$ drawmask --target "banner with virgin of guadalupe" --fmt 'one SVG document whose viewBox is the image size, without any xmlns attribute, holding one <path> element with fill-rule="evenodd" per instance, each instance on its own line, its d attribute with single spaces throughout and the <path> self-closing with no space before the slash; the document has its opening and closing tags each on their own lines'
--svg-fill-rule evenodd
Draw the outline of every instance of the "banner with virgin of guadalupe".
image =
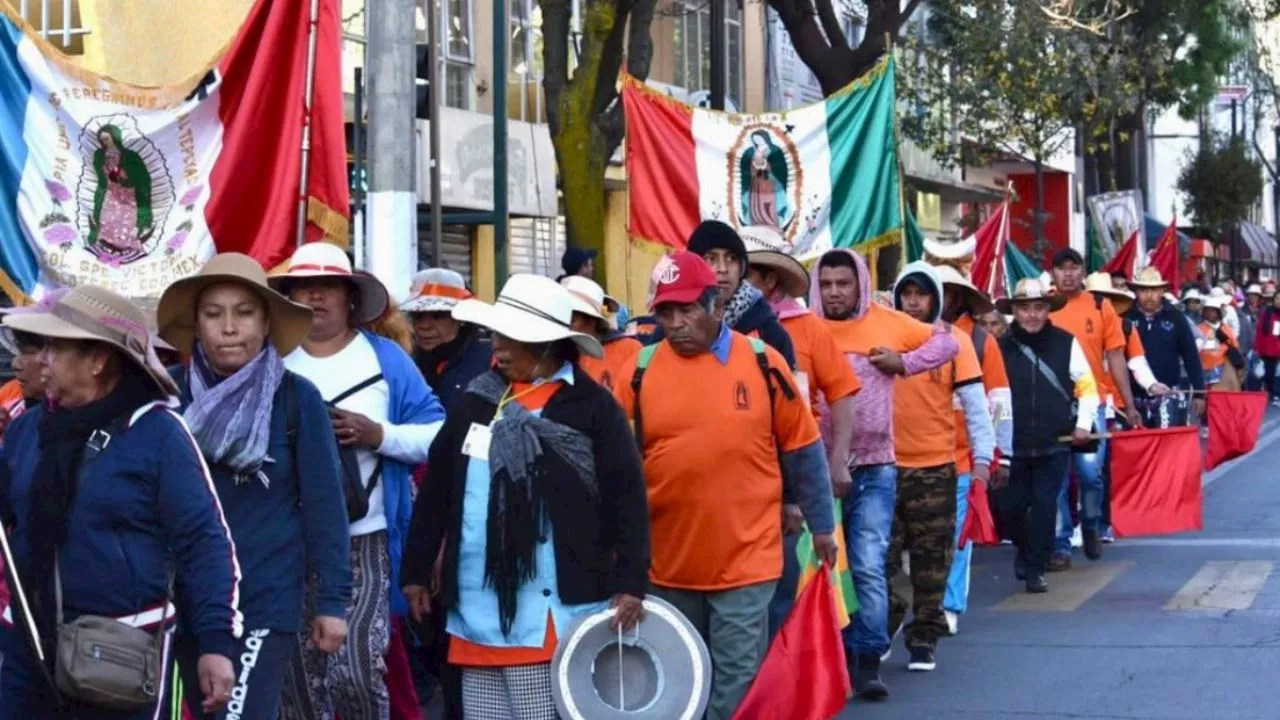
<svg viewBox="0 0 1280 720">
<path fill-rule="evenodd" d="M 780 250 L 806 260 L 837 246 L 864 250 L 899 241 L 904 223 L 895 124 L 895 67 L 891 56 L 885 56 L 873 70 L 822 102 L 782 112 L 751 115 L 725 113 L 691 107 L 653 90 L 631 76 L 624 77 L 622 95 L 627 125 L 626 146 L 631 237 L 683 248 L 692 230 L 704 219 L 720 220 L 736 228 L 750 249 Z"/>
<path fill-rule="evenodd" d="M 258 0 L 228 48 L 182 85 L 146 88 L 128 85 L 80 68 L 47 43 L 5 4 L 0 2 L 0 268 L 0 283 L 16 304 L 45 289 L 88 283 L 114 290 L 146 306 L 152 304 L 169 283 L 196 272 L 214 252 L 244 252 L 270 268 L 286 260 L 294 249 L 302 186 L 302 137 L 308 120 L 305 87 L 310 0 Z M 337 0 L 322 0 L 319 15 L 306 194 L 306 238 L 346 242 L 348 206 Z"/>
</svg>

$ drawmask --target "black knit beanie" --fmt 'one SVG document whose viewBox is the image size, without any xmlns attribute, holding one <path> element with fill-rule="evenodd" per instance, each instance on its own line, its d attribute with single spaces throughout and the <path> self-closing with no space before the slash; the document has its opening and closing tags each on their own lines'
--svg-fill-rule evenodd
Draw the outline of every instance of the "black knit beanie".
<svg viewBox="0 0 1280 720">
<path fill-rule="evenodd" d="M 705 220 L 692 233 L 687 244 L 687 250 L 702 257 L 711 250 L 716 249 L 727 250 L 738 258 L 744 273 L 748 265 L 747 253 L 745 245 L 738 233 L 730 226 L 722 222 L 713 220 Z"/>
</svg>

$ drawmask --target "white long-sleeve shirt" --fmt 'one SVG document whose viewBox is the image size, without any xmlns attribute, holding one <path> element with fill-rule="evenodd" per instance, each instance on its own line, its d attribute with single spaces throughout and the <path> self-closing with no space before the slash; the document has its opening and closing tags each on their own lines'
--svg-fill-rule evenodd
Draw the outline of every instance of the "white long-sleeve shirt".
<svg viewBox="0 0 1280 720">
<path fill-rule="evenodd" d="M 1073 337 L 1069 365 L 1069 374 L 1073 384 L 1077 405 L 1076 427 L 1087 432 L 1092 431 L 1095 425 L 1100 402 L 1096 380 L 1092 374 L 1089 363 L 1078 340 Z"/>
</svg>

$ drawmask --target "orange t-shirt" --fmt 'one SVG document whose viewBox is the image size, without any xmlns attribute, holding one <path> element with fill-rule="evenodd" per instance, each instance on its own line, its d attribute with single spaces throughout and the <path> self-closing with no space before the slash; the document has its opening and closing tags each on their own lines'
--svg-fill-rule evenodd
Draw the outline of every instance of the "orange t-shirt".
<svg viewBox="0 0 1280 720">
<path fill-rule="evenodd" d="M 453 665 L 476 667 L 504 667 L 551 662 L 557 643 L 556 630 L 550 613 L 548 613 L 546 633 L 543 648 L 490 646 L 474 643 L 458 636 L 451 636 L 448 653 L 448 662 Z M 529 411 L 542 410 L 563 384 L 558 381 L 535 385 L 528 383 L 512 383 L 508 395 L 511 402 L 516 402 Z"/>
<path fill-rule="evenodd" d="M 9 416 L 9 421 L 16 419 L 25 409 L 25 401 L 21 386 L 15 378 L 0 386 L 0 406 Z"/>
<path fill-rule="evenodd" d="M 984 348 L 981 364 L 984 388 L 988 394 L 997 389 L 1009 389 L 1009 383 L 1003 357 L 993 334 L 985 333 Z M 973 465 L 971 451 L 963 410 L 956 407 L 956 465 L 958 474 L 972 473 Z M 965 315 L 956 320 L 953 326 L 972 337 L 974 322 L 970 316 Z"/>
<path fill-rule="evenodd" d="M 819 417 L 819 391 L 827 405 L 852 395 L 861 389 L 861 383 L 823 321 L 811 312 L 783 319 L 781 323 L 791 338 L 795 354 L 797 368 L 796 379 L 799 384 L 807 388 L 808 401 L 815 418 Z"/>
<path fill-rule="evenodd" d="M 604 344 L 604 358 L 595 358 L 582 353 L 578 363 L 580 368 L 593 380 L 612 393 L 615 380 L 627 365 L 634 364 L 636 356 L 643 346 L 636 338 L 623 336 Z"/>
<path fill-rule="evenodd" d="M 704 591 L 731 589 L 778 579 L 782 570 L 782 482 L 778 454 L 798 450 L 819 441 L 818 427 L 803 398 L 776 391 L 771 408 L 768 387 L 748 338 L 732 331 L 730 353 L 724 366 L 711 352 L 688 358 L 679 356 L 666 341 L 658 345 L 644 375 L 640 395 L 643 418 L 643 454 L 651 523 L 651 581 L 659 586 Z M 632 366 L 616 383 L 615 396 L 629 417 L 633 415 Z M 794 388 L 795 382 L 784 358 L 771 347 L 766 347 L 768 363 Z"/>
<path fill-rule="evenodd" d="M 1227 337 L 1227 343 L 1219 342 L 1217 336 L 1217 331 L 1207 323 L 1202 322 L 1199 327 L 1200 331 L 1205 337 L 1204 347 L 1200 353 L 1202 366 L 1205 371 L 1213 370 L 1223 365 L 1226 359 L 1228 348 L 1239 349 L 1237 338 L 1231 328 L 1224 323 L 1219 326 Z"/>
<path fill-rule="evenodd" d="M 954 394 L 956 388 L 982 380 L 983 375 L 969 334 L 951 325 L 950 332 L 959 345 L 959 351 L 954 359 L 930 371 L 899 379 L 894 387 L 894 429 L 895 451 L 898 466 L 909 468 L 935 467 L 955 462 L 956 454 L 955 440 L 957 427 Z"/>
<path fill-rule="evenodd" d="M 1054 325 L 1071 333 L 1078 341 L 1088 361 L 1094 378 L 1106 386 L 1109 376 L 1104 370 L 1104 356 L 1106 352 L 1125 349 L 1126 345 L 1121 321 L 1108 299 L 1103 298 L 1100 305 L 1092 293 L 1082 292 L 1069 300 L 1063 308 L 1051 314 L 1051 320 Z M 1123 409 L 1123 400 L 1117 394 L 1115 398 L 1116 406 Z"/>
<path fill-rule="evenodd" d="M 934 331 L 932 326 L 918 321 L 905 313 L 872 303 L 861 318 L 846 320 L 823 320 L 841 352 L 868 356 L 872 348 L 884 346 L 898 353 L 906 353 L 917 349 L 929 341 Z"/>
<path fill-rule="evenodd" d="M 1109 397 L 1116 408 L 1123 408 L 1125 404 L 1118 390 L 1118 386 L 1111 374 L 1108 365 L 1108 371 L 1101 376 L 1100 400 L 1105 404 Z M 1139 332 L 1134 327 L 1125 339 L 1124 355 L 1127 360 L 1145 356 L 1145 349 L 1142 343 Z"/>
</svg>

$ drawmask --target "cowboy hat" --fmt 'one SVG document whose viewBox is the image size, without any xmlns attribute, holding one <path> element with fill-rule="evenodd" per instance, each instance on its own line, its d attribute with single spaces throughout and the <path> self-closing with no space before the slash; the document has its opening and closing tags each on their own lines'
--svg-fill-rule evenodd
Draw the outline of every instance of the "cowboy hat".
<svg viewBox="0 0 1280 720">
<path fill-rule="evenodd" d="M 1201 293 L 1198 289 L 1192 287 L 1183 292 L 1182 300 L 1184 303 L 1190 301 L 1203 302 L 1206 296 Z"/>
<path fill-rule="evenodd" d="M 1129 300 L 1134 300 L 1136 296 L 1131 292 L 1114 288 L 1112 284 L 1111 276 L 1103 272 L 1096 272 L 1087 276 L 1084 283 L 1085 290 L 1102 296 L 1121 298 Z"/>
<path fill-rule="evenodd" d="M 581 313 L 602 320 L 608 320 L 607 313 L 612 313 L 617 311 L 619 304 L 616 300 L 606 294 L 601 286 L 592 280 L 583 276 L 568 276 L 561 279 L 560 283 L 571 295 L 573 312 Z"/>
<path fill-rule="evenodd" d="M 1256 294 L 1261 295 L 1262 291 L 1260 286 L 1256 283 L 1248 285 L 1245 291 L 1244 295 L 1252 294 Z"/>
<path fill-rule="evenodd" d="M 452 311 L 453 319 L 481 326 L 518 342 L 538 344 L 570 338 L 583 353 L 599 358 L 603 356 L 603 349 L 598 340 L 590 335 L 573 331 L 570 326 L 573 309 L 573 297 L 567 289 L 550 278 L 538 275 L 519 273 L 511 276 L 503 287 L 496 301 L 492 304 L 476 299 L 462 300 Z"/>
<path fill-rule="evenodd" d="M 1215 309 L 1221 311 L 1225 309 L 1230 303 L 1229 298 L 1224 295 L 1211 295 L 1203 299 L 1203 309 Z"/>
<path fill-rule="evenodd" d="M 1017 304 L 1035 301 L 1042 301 L 1048 303 L 1050 310 L 1055 311 L 1063 307 L 1066 303 L 1066 298 L 1059 294 L 1049 293 L 1041 281 L 1033 278 L 1024 278 L 1017 282 L 1012 296 L 1008 298 L 1002 298 L 996 301 L 996 308 L 1003 314 L 1012 314 L 1013 308 Z"/>
<path fill-rule="evenodd" d="M 466 287 L 463 277 L 457 272 L 442 268 L 431 268 L 416 273 L 413 277 L 410 290 L 411 298 L 399 306 L 400 311 L 406 313 L 449 313 L 460 301 L 473 297 Z"/>
<path fill-rule="evenodd" d="M 989 298 L 953 267 L 949 265 L 935 265 L 934 269 L 943 285 L 961 289 L 966 296 L 968 311 L 974 315 L 981 315 L 989 312 L 996 307 Z"/>
<path fill-rule="evenodd" d="M 809 291 L 809 276 L 803 265 L 792 256 L 780 252 L 764 250 L 756 250 L 748 253 L 748 264 L 775 272 L 779 279 L 780 287 L 787 296 L 795 298 L 802 298 L 807 296 Z"/>
<path fill-rule="evenodd" d="M 145 313 L 128 299 L 103 288 L 89 285 L 80 285 L 61 293 L 47 309 L 23 313 L 8 313 L 3 318 L 3 325 L 14 330 L 48 338 L 96 341 L 110 345 L 145 373 L 158 389 L 171 396 L 178 394 L 176 385 L 155 353 Z"/>
<path fill-rule="evenodd" d="M 1161 288 L 1168 287 L 1169 283 L 1163 278 L 1159 270 L 1154 267 L 1146 267 L 1137 273 L 1128 283 L 1129 288 Z"/>
<path fill-rule="evenodd" d="M 216 284 L 233 283 L 246 287 L 258 295 L 266 305 L 270 340 L 280 355 L 287 355 L 299 346 L 310 330 L 312 311 L 308 306 L 293 302 L 269 285 L 265 271 L 254 259 L 241 253 L 222 253 L 211 258 L 197 274 L 175 281 L 165 289 L 159 301 L 156 314 L 160 337 L 184 352 L 190 351 L 196 336 L 196 305 L 201 294 L 209 287 Z"/>
<path fill-rule="evenodd" d="M 976 237 L 971 236 L 965 239 L 947 242 L 926 238 L 923 243 L 924 254 L 942 260 L 959 260 L 975 254 L 976 250 Z"/>
<path fill-rule="evenodd" d="M 560 717 L 569 720 L 694 720 L 703 716 L 709 697 L 712 668 L 707 648 L 695 627 L 675 607 L 656 597 L 650 596 L 643 601 L 645 615 L 634 630 L 619 633 L 608 628 L 615 611 L 607 609 L 577 619 L 557 646 L 551 666 L 552 695 Z"/>
<path fill-rule="evenodd" d="M 385 287 L 375 276 L 364 272 L 353 272 L 350 260 L 342 249 L 332 243 L 318 241 L 301 245 L 290 259 L 287 271 L 267 279 L 271 287 L 287 295 L 290 282 L 302 279 L 332 277 L 340 278 L 349 283 L 356 291 L 356 307 L 353 312 L 355 325 L 365 325 L 380 319 L 390 305 L 389 295 Z"/>
</svg>

